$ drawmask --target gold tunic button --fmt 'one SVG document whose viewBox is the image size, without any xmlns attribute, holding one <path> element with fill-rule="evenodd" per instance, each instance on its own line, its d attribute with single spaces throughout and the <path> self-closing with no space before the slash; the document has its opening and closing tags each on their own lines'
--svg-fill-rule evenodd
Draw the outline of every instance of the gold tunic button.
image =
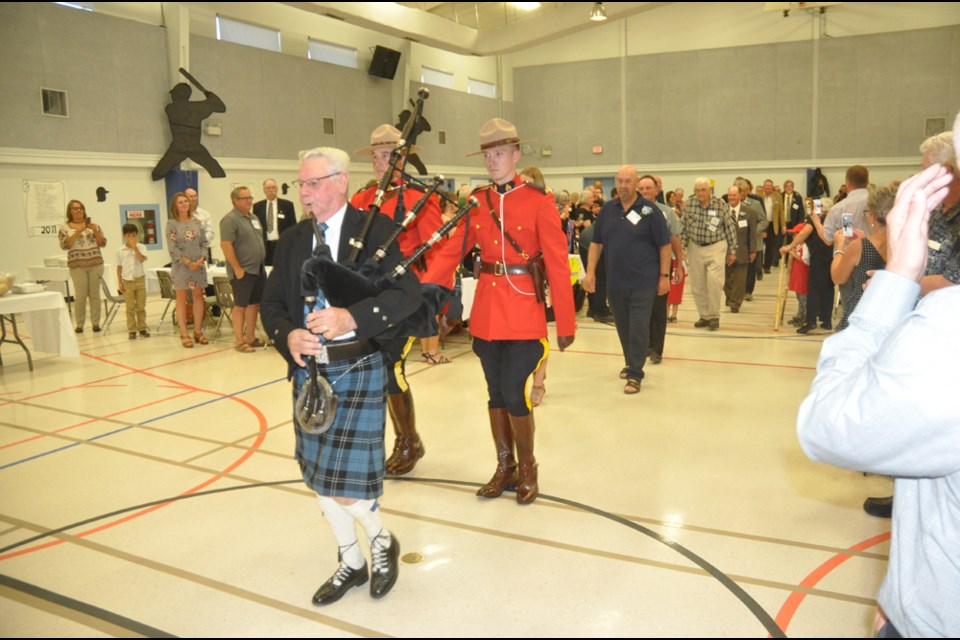
<svg viewBox="0 0 960 640">
<path fill-rule="evenodd" d="M 519 226 L 517 228 L 518 231 L 522 230 L 522 228 L 523 227 Z"/>
<path fill-rule="evenodd" d="M 496 282 L 491 283 L 492 286 L 494 287 L 496 286 Z"/>
<path fill-rule="evenodd" d="M 498 244 L 498 241 L 496 240 L 493 241 L 494 244 Z"/>
</svg>

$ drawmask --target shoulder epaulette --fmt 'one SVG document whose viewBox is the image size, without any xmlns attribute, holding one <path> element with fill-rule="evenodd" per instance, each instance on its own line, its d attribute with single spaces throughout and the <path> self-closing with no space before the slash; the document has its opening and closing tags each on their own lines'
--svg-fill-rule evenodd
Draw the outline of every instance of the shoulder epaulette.
<svg viewBox="0 0 960 640">
<path fill-rule="evenodd" d="M 493 183 L 491 182 L 489 183 L 485 183 L 478 186 L 474 188 L 471 194 L 476 193 L 483 190 L 488 189 L 493 187 Z"/>
</svg>

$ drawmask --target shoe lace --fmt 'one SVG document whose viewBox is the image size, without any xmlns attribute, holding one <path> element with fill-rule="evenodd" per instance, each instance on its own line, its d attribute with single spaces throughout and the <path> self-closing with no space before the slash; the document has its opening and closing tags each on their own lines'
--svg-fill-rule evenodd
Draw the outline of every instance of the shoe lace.
<svg viewBox="0 0 960 640">
<path fill-rule="evenodd" d="M 378 573 L 382 573 L 388 570 L 388 562 L 389 546 L 391 539 L 389 533 L 379 533 L 374 539 L 371 545 L 371 551 L 372 571 Z"/>
<path fill-rule="evenodd" d="M 350 577 L 354 570 L 344 563 L 341 563 L 331 580 L 335 586 L 340 586 Z"/>
</svg>

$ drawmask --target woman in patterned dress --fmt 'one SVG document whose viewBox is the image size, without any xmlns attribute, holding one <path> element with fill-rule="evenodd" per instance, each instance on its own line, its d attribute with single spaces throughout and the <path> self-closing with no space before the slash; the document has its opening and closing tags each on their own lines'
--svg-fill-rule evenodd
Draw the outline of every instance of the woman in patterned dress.
<svg viewBox="0 0 960 640">
<path fill-rule="evenodd" d="M 185 193 L 179 191 L 171 198 L 167 236 L 171 262 L 171 274 L 176 294 L 177 316 L 181 334 L 182 345 L 186 348 L 193 348 L 194 342 L 204 345 L 209 343 L 203 334 L 203 322 L 205 306 L 204 289 L 207 285 L 206 258 L 208 245 L 201 221 L 190 213 L 190 203 Z M 191 339 L 188 331 L 186 305 L 188 290 L 193 292 L 194 337 Z"/>
</svg>

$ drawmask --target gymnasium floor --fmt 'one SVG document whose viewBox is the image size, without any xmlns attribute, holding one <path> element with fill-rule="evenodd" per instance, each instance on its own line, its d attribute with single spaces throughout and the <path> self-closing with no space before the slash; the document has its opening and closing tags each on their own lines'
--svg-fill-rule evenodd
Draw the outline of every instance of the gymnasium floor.
<svg viewBox="0 0 960 640">
<path fill-rule="evenodd" d="M 28 636 L 476 636 L 867 636 L 874 613 L 874 596 L 886 568 L 890 522 L 869 517 L 860 508 L 865 496 L 890 494 L 891 481 L 809 462 L 795 440 L 795 414 L 811 380 L 824 332 L 799 337 L 792 328 L 772 331 L 776 270 L 737 315 L 724 313 L 718 333 L 692 328 L 697 314 L 688 289 L 678 324 L 669 325 L 663 364 L 649 365 L 640 395 L 624 396 L 618 374 L 622 361 L 614 328 L 582 317 L 572 349 L 551 354 L 544 403 L 535 411 L 541 495 L 535 504 L 520 508 L 511 494 L 489 502 L 473 495 L 495 468 L 480 367 L 464 335 L 445 345 L 451 365 L 420 365 L 416 346 L 407 367 L 427 453 L 411 476 L 385 482 L 384 520 L 401 542 L 403 560 L 398 586 L 380 602 L 358 588 L 327 609 L 314 608 L 309 598 L 336 567 L 335 544 L 312 493 L 299 480 L 284 363 L 273 349 L 237 354 L 225 334 L 208 346 L 184 350 L 168 324 L 148 340 L 127 341 L 122 312 L 108 335 L 83 333 L 78 360 L 36 354 L 33 374 L 15 348 L 4 345 L 0 394 L 0 636 Z M 165 303 L 152 296 L 147 309 L 153 330 Z"/>
</svg>

